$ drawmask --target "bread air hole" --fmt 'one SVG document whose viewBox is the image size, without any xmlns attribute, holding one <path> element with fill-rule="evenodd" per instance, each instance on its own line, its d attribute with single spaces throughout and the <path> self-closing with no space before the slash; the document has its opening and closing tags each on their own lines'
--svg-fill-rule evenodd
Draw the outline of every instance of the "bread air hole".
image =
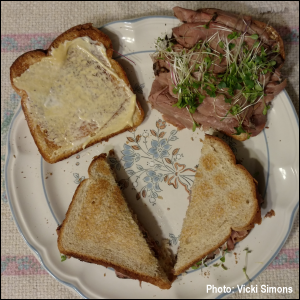
<svg viewBox="0 0 300 300">
<path fill-rule="evenodd" d="M 249 204 L 249 200 L 247 200 L 246 203 Z"/>
</svg>

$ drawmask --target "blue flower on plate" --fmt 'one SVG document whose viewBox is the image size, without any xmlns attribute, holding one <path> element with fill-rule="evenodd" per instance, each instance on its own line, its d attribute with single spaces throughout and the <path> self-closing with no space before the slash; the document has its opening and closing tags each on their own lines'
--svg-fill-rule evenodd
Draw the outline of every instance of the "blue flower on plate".
<svg viewBox="0 0 300 300">
<path fill-rule="evenodd" d="M 161 190 L 158 183 L 162 181 L 163 179 L 163 174 L 156 174 L 156 172 L 151 170 L 150 170 L 146 172 L 147 176 L 144 178 L 144 182 L 148 183 L 147 184 L 147 190 L 151 190 L 153 189 L 158 192 L 161 191 Z"/>
<path fill-rule="evenodd" d="M 124 164 L 124 168 L 126 169 L 131 167 L 134 163 L 134 161 L 138 161 L 140 158 L 140 154 L 136 153 L 131 146 L 129 146 L 126 144 L 125 143 L 123 147 L 124 149 L 125 150 L 121 151 L 124 156 L 123 155 L 122 159 L 125 163 Z"/>
<path fill-rule="evenodd" d="M 151 146 L 153 146 L 149 149 L 149 153 L 156 159 L 165 157 L 169 156 L 169 155 L 168 151 L 171 147 L 170 143 L 169 145 L 166 139 L 163 139 L 159 141 L 153 140 L 151 142 Z"/>
</svg>

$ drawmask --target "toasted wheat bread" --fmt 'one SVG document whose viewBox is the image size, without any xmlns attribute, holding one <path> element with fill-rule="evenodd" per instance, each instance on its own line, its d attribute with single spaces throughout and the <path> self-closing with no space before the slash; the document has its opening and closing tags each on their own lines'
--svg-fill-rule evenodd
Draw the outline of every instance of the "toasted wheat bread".
<svg viewBox="0 0 300 300">
<path fill-rule="evenodd" d="M 150 249 L 141 231 L 135 216 L 131 212 L 118 186 L 106 160 L 106 154 L 102 154 L 94 158 L 88 170 L 89 178 L 82 181 L 76 190 L 59 232 L 58 241 L 58 247 L 60 252 L 66 255 L 74 257 L 84 261 L 114 268 L 118 272 L 137 280 L 149 282 L 163 289 L 170 289 L 171 283 L 159 262 Z"/>
<path fill-rule="evenodd" d="M 177 261 L 174 269 L 177 276 L 192 266 L 224 244 L 230 236 L 232 230 L 240 231 L 252 229 L 255 223 L 261 223 L 260 206 L 256 194 L 256 183 L 248 171 L 241 165 L 236 164 L 236 159 L 231 149 L 225 142 L 214 136 L 206 135 L 202 150 L 198 168 L 196 173 L 191 195 L 191 200 L 184 221 L 180 237 L 180 244 L 177 257 Z"/>
<path fill-rule="evenodd" d="M 79 37 L 88 37 L 94 41 L 102 43 L 106 49 L 106 54 L 113 69 L 116 73 L 124 82 L 128 87 L 132 90 L 128 79 L 125 72 L 117 61 L 112 59 L 113 50 L 111 41 L 107 35 L 95 28 L 90 23 L 88 24 L 78 25 L 68 30 L 55 39 L 47 50 L 36 50 L 28 52 L 20 56 L 12 65 L 10 69 L 10 77 L 12 86 L 21 97 L 21 105 L 31 133 L 40 153 L 47 162 L 54 163 L 67 158 L 87 147 L 91 146 L 96 143 L 109 140 L 110 138 L 131 128 L 136 127 L 143 121 L 144 115 L 143 109 L 137 100 L 133 118 L 133 126 L 124 125 L 124 129 L 102 136 L 101 132 L 92 137 L 84 147 L 80 144 L 68 149 L 64 149 L 48 138 L 47 132 L 41 129 L 40 125 L 36 122 L 35 117 L 30 114 L 29 109 L 29 105 L 30 101 L 26 92 L 17 88 L 14 83 L 14 79 L 20 76 L 32 65 L 39 62 L 44 58 L 50 55 L 52 49 L 57 47 L 67 41 L 71 41 Z M 101 107 L 101 103 L 99 103 L 99 107 Z"/>
</svg>

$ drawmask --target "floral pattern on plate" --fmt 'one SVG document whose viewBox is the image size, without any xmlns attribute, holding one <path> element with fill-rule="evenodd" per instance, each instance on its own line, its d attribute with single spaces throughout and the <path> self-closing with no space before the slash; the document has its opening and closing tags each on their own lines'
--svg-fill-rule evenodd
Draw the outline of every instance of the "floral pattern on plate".
<svg viewBox="0 0 300 300">
<path fill-rule="evenodd" d="M 136 198 L 138 201 L 142 196 L 145 200 L 147 198 L 152 205 L 156 205 L 156 200 L 160 198 L 159 193 L 163 191 L 163 185 L 167 184 L 176 189 L 182 186 L 189 195 L 196 170 L 178 162 L 184 155 L 180 152 L 180 148 L 176 148 L 172 150 L 173 146 L 172 143 L 178 139 L 177 134 L 177 130 L 166 131 L 166 122 L 160 119 L 156 121 L 156 128 L 148 130 L 144 130 L 142 134 L 137 134 L 136 129 L 129 130 L 133 136 L 127 136 L 127 140 L 123 147 L 121 161 L 123 166 L 126 171 L 128 177 L 119 180 L 119 185 L 122 189 L 126 189 L 129 185 L 130 180 L 137 191 Z M 114 157 L 109 157 L 110 164 L 118 171 L 120 171 L 121 165 L 119 161 Z"/>
</svg>

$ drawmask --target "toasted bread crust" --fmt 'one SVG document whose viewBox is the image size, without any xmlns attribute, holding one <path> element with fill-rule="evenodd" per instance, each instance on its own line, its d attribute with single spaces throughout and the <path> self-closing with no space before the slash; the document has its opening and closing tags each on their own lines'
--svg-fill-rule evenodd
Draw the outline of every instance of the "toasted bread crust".
<svg viewBox="0 0 300 300">
<path fill-rule="evenodd" d="M 136 273 L 114 264 L 107 262 L 103 260 L 95 259 L 97 258 L 83 256 L 77 253 L 66 251 L 62 248 L 59 247 L 60 252 L 68 256 L 71 256 L 85 262 L 92 263 L 104 266 L 105 268 L 110 267 L 114 269 L 114 270 L 123 274 L 124 275 L 136 280 L 147 282 L 157 286 L 162 289 L 170 289 L 171 287 L 171 283 L 169 284 L 165 282 L 155 278 Z"/>
<path fill-rule="evenodd" d="M 88 179 L 85 179 L 78 185 L 68 209 L 66 216 L 62 224 L 57 228 L 59 229 L 57 243 L 60 253 L 79 259 L 83 261 L 96 264 L 101 265 L 105 267 L 111 267 L 118 272 L 122 273 L 124 275 L 128 276 L 133 279 L 148 282 L 157 286 L 162 289 L 171 289 L 171 282 L 167 282 L 158 278 L 154 278 L 137 272 L 134 272 L 123 267 L 108 261 L 103 260 L 92 256 L 83 255 L 77 252 L 69 251 L 63 247 L 62 240 L 62 234 L 64 230 L 65 225 L 71 217 L 71 213 L 72 209 L 75 204 L 75 200 L 82 187 Z M 92 174 L 93 165 L 97 163 L 98 160 L 107 161 L 107 153 L 103 153 L 98 156 L 93 157 L 93 159 L 88 169 L 89 178 L 91 178 Z M 173 275 L 172 279 L 177 279 Z"/>
<path fill-rule="evenodd" d="M 125 72 L 119 63 L 111 58 L 113 53 L 111 41 L 108 36 L 96 28 L 93 27 L 91 23 L 84 24 L 75 26 L 63 33 L 54 40 L 47 50 L 36 50 L 25 53 L 15 60 L 10 69 L 10 74 L 11 84 L 14 89 L 21 97 L 21 105 L 32 136 L 42 157 L 49 163 L 55 163 L 65 159 L 81 151 L 82 151 L 82 144 L 72 149 L 62 152 L 52 158 L 53 151 L 58 150 L 59 153 L 59 147 L 47 139 L 47 134 L 41 131 L 35 124 L 28 110 L 27 105 L 28 96 L 26 92 L 17 88 L 14 84 L 13 79 L 22 75 L 31 65 L 41 61 L 44 57 L 49 56 L 52 48 L 57 48 L 62 43 L 73 40 L 79 37 L 87 36 L 95 41 L 101 42 L 106 48 L 107 55 L 113 68 L 117 74 L 127 85 L 133 91 Z M 92 139 L 86 146 L 86 148 L 103 141 L 107 141 L 111 138 L 132 128 L 134 128 L 140 125 L 144 118 L 144 112 L 140 104 L 137 99 L 135 111 L 133 117 L 133 126 L 126 126 L 121 130 L 105 137 Z"/>
<path fill-rule="evenodd" d="M 261 224 L 261 212 L 259 202 L 257 198 L 256 189 L 256 184 L 255 180 L 247 170 L 242 165 L 236 164 L 236 158 L 233 152 L 226 142 L 214 136 L 209 135 L 205 133 L 205 139 L 212 142 L 216 142 L 222 146 L 224 153 L 225 151 L 230 159 L 231 163 L 236 166 L 235 167 L 239 169 L 247 179 L 249 184 L 251 188 L 252 197 L 257 200 L 251 213 L 249 210 L 249 214 L 253 214 L 247 224 L 245 224 L 241 227 L 230 228 L 227 234 L 223 240 L 210 249 L 200 255 L 196 257 L 189 263 L 176 270 L 174 273 L 175 275 L 179 275 L 200 261 L 204 258 L 209 254 L 216 250 L 220 247 L 228 240 L 231 235 L 232 230 L 238 231 L 249 230 L 253 228 L 255 224 Z"/>
</svg>

